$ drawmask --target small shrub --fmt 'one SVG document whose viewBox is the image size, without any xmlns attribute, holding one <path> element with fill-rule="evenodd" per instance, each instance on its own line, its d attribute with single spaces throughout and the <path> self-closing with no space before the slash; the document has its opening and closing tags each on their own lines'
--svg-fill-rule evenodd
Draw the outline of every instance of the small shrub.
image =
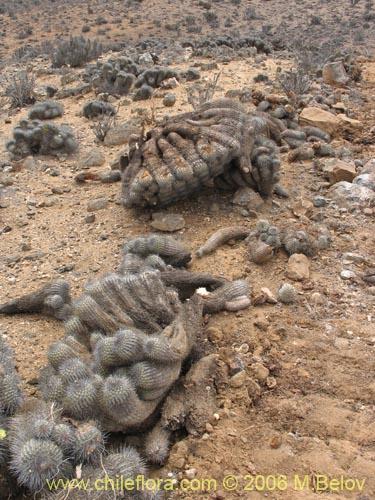
<svg viewBox="0 0 375 500">
<path fill-rule="evenodd" d="M 52 55 L 52 66 L 58 68 L 63 66 L 78 67 L 85 65 L 88 62 L 93 59 L 97 59 L 103 52 L 103 45 L 97 40 L 92 41 L 81 36 L 72 36 L 69 40 L 59 41 Z"/>
<path fill-rule="evenodd" d="M 89 32 L 91 29 L 89 25 L 83 25 L 81 31 L 84 33 Z"/>
<path fill-rule="evenodd" d="M 114 114 L 109 112 L 110 113 L 104 113 L 98 116 L 97 117 L 96 122 L 92 127 L 94 134 L 98 141 L 104 142 L 105 138 L 108 133 L 116 124 L 116 118 Z"/>
<path fill-rule="evenodd" d="M 245 11 L 244 16 L 245 20 L 249 21 L 250 20 L 255 20 L 259 17 L 258 16 L 254 7 L 248 7 Z"/>
<path fill-rule="evenodd" d="M 195 109 L 207 101 L 212 100 L 216 91 L 221 72 L 219 72 L 214 76 L 212 80 L 207 81 L 204 85 L 200 84 L 196 84 L 191 87 L 187 89 L 188 98 L 188 102 L 192 105 L 193 109 Z"/>
<path fill-rule="evenodd" d="M 33 91 L 35 87 L 35 79 L 34 75 L 29 73 L 26 71 L 21 71 L 16 74 L 11 80 L 5 82 L 5 96 L 9 99 L 9 103 L 11 108 L 21 108 L 27 105 L 35 103 L 35 98 L 33 96 Z"/>
<path fill-rule="evenodd" d="M 278 74 L 277 79 L 280 86 L 287 95 L 294 93 L 298 97 L 308 92 L 311 86 L 311 80 L 309 76 L 300 69 L 302 68 L 298 68 L 283 72 Z"/>
</svg>

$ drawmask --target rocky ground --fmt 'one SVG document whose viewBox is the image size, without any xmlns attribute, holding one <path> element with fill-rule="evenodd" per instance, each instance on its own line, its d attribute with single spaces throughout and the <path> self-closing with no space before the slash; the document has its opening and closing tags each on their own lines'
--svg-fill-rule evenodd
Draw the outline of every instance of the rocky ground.
<svg viewBox="0 0 375 500">
<path fill-rule="evenodd" d="M 208 350 L 218 355 L 217 411 L 207 423 L 206 433 L 199 437 L 187 436 L 173 446 L 168 463 L 152 476 L 197 479 L 194 491 L 176 491 L 172 497 L 186 499 L 199 498 L 206 486 L 198 481 L 214 478 L 216 484 L 203 493 L 204 498 L 294 499 L 337 498 L 369 500 L 375 497 L 375 437 L 374 320 L 375 280 L 370 277 L 374 262 L 374 229 L 375 195 L 352 196 L 337 189 L 336 182 L 359 174 L 375 158 L 374 120 L 375 114 L 375 62 L 369 57 L 361 57 L 362 79 L 336 94 L 336 102 L 343 102 L 344 112 L 361 123 L 349 132 L 338 129 L 331 144 L 345 165 L 330 177 L 323 171 L 328 159 L 288 162 L 288 153 L 282 154 L 282 185 L 289 191 L 289 198 L 278 197 L 242 206 L 233 205 L 233 194 L 210 190 L 160 211 L 169 216 L 177 213 L 184 220 L 173 234 L 196 250 L 216 229 L 231 225 L 244 225 L 252 230 L 259 219 L 311 231 L 323 226 L 328 228 L 333 244 L 307 260 L 300 278 L 291 273 L 287 254 L 281 251 L 270 261 L 260 266 L 249 261 L 244 242 L 231 242 L 205 258 L 192 260 L 191 269 L 233 279 L 246 279 L 251 287 L 254 306 L 237 313 L 223 313 L 206 318 L 205 327 Z M 77 297 L 85 282 L 117 268 L 123 239 L 153 232 L 151 210 L 126 209 L 119 204 L 120 184 L 91 181 L 77 183 L 74 178 L 81 172 L 107 173 L 125 146 L 97 143 L 91 122 L 80 115 L 83 104 L 95 98 L 92 90 L 89 94 L 63 99 L 65 114 L 54 121 L 71 125 L 80 143 L 79 153 L 66 157 L 31 157 L 19 162 L 10 162 L 4 144 L 11 137 L 13 128 L 28 112 L 28 108 L 12 111 L 1 109 L 0 236 L 0 303 L 37 288 L 51 279 L 62 278 L 69 280 Z M 17 366 L 28 395 L 37 395 L 38 370 L 45 365 L 47 347 L 63 335 L 63 325 L 53 320 L 27 315 L 1 318 L 1 332 L 7 334 L 16 354 Z M 203 80 L 211 80 L 221 72 L 215 97 L 224 96 L 228 90 L 248 87 L 270 93 L 274 86 L 253 82 L 253 77 L 265 71 L 273 81 L 277 66 L 288 67 L 292 64 L 285 53 L 218 62 L 215 70 L 201 70 Z M 138 123 L 153 114 L 158 118 L 192 109 L 187 99 L 188 82 L 173 89 L 177 101 L 172 109 L 163 106 L 160 92 L 153 100 L 136 102 L 121 98 L 117 121 Z M 275 296 L 282 283 L 292 283 L 298 292 L 294 304 L 263 303 L 261 288 L 268 288 Z M 48 64 L 42 59 L 29 62 L 30 69 L 38 70 L 37 86 L 52 84 L 61 88 L 61 74 L 46 72 Z M 267 13 L 284 2 L 256 2 L 255 7 L 268 24 Z M 172 66 L 181 70 L 213 61 L 191 55 L 189 60 Z M 7 35 L 15 30 L 8 12 L 2 14 Z M 364 1 L 350 8 L 349 1 L 344 17 L 351 11 L 363 16 Z M 141 21 L 131 36 L 144 36 L 145 25 Z M 86 167 L 94 152 L 99 158 L 97 167 Z M 121 35 L 117 23 L 109 33 L 114 40 Z M 137 7 L 141 16 L 143 5 L 130 2 L 129 12 Z M 309 2 L 311 17 L 321 4 Z M 78 83 L 80 70 L 73 70 L 70 78 Z M 65 5 L 74 21 L 76 6 Z M 13 72 L 21 68 L 15 63 L 2 71 Z M 244 367 L 239 376 L 232 378 L 237 365 Z M 295 2 L 296 8 L 307 9 L 305 2 Z M 215 2 L 212 8 L 219 10 L 226 6 Z M 317 80 L 315 91 L 319 92 L 321 80 Z M 12 51 L 17 46 L 7 38 Z M 155 23 L 150 21 L 148 28 L 155 30 Z M 40 31 L 32 36 L 40 42 Z M 255 108 L 252 102 L 245 103 L 249 109 Z M 88 18 L 98 17 L 97 9 Z M 72 23 L 72 33 L 80 28 Z M 290 26 L 299 21 L 295 15 Z"/>
</svg>

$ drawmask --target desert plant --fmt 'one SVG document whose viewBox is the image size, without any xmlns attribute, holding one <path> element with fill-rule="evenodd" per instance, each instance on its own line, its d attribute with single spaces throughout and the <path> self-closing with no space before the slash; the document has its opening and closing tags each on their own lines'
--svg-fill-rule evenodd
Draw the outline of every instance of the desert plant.
<svg viewBox="0 0 375 500">
<path fill-rule="evenodd" d="M 35 99 L 33 96 L 33 91 L 35 87 L 35 78 L 33 74 L 26 71 L 20 71 L 13 76 L 12 80 L 7 79 L 1 83 L 5 83 L 5 96 L 9 99 L 9 103 L 11 108 L 21 108 L 27 105 L 35 103 Z"/>
<path fill-rule="evenodd" d="M 191 87 L 187 90 L 188 97 L 188 101 L 192 106 L 194 110 L 199 106 L 208 101 L 212 100 L 216 91 L 221 72 L 218 72 L 213 78 L 212 80 L 208 80 L 205 84 L 196 84 Z"/>
<path fill-rule="evenodd" d="M 278 82 L 283 91 L 288 95 L 294 94 L 298 97 L 308 92 L 311 86 L 311 80 L 308 74 L 307 74 L 300 68 L 295 68 L 278 74 L 277 79 Z"/>
<path fill-rule="evenodd" d="M 92 128 L 95 136 L 99 142 L 104 142 L 105 138 L 108 133 L 116 124 L 116 119 L 115 115 L 111 112 L 106 112 L 97 116 L 96 121 Z"/>
<path fill-rule="evenodd" d="M 103 52 L 103 44 L 97 40 L 92 41 L 81 36 L 73 36 L 68 40 L 63 40 L 58 42 L 53 52 L 51 60 L 52 66 L 58 68 L 63 66 L 78 67 L 82 66 L 91 60 L 98 58 Z"/>
</svg>

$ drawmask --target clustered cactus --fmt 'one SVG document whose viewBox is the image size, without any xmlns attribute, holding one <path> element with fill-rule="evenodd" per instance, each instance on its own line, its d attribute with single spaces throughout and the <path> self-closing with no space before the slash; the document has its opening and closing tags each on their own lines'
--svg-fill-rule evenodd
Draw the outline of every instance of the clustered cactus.
<svg viewBox="0 0 375 500">
<path fill-rule="evenodd" d="M 177 71 L 167 67 L 157 66 L 150 68 L 146 68 L 128 57 L 121 57 L 114 59 L 109 59 L 105 62 L 98 61 L 95 66 L 88 68 L 83 75 L 84 80 L 92 83 L 97 92 L 104 92 L 119 95 L 127 95 L 133 88 L 137 89 L 135 100 L 140 100 L 149 98 L 152 94 L 154 89 L 159 88 L 163 81 L 173 77 L 179 79 L 180 75 Z"/>
<path fill-rule="evenodd" d="M 31 120 L 35 119 L 42 120 L 46 120 L 51 119 L 62 116 L 64 111 L 64 105 L 55 101 L 40 101 L 35 103 L 29 112 L 29 117 Z"/>
<path fill-rule="evenodd" d="M 207 102 L 192 112 L 175 116 L 150 132 L 140 146 L 130 151 L 130 161 L 123 175 L 122 201 L 126 207 L 164 205 L 188 196 L 206 186 L 213 181 L 217 186 L 231 189 L 242 186 L 249 186 L 266 196 L 271 194 L 275 185 L 280 178 L 277 143 L 281 140 L 280 124 L 277 120 L 264 113 L 246 113 L 241 105 L 229 99 Z"/>
<path fill-rule="evenodd" d="M 14 128 L 13 135 L 13 140 L 7 142 L 6 146 L 11 158 L 17 160 L 28 156 L 37 154 L 48 155 L 71 154 L 77 150 L 78 144 L 70 127 L 65 125 L 58 126 L 50 122 L 44 122 L 37 120 L 28 120 L 24 119 Z"/>
<path fill-rule="evenodd" d="M 116 108 L 112 104 L 100 101 L 92 101 L 84 104 L 82 111 L 82 115 L 86 118 L 90 119 L 98 117 L 105 115 L 116 115 Z"/>
<path fill-rule="evenodd" d="M 65 338 L 51 345 L 47 354 L 48 364 L 41 372 L 39 384 L 44 403 L 37 400 L 37 406 L 24 410 L 13 418 L 10 424 L 10 464 L 19 484 L 34 492 L 44 489 L 47 480 L 73 477 L 76 465 L 82 464 L 82 478 L 101 478 L 105 473 L 114 478 L 116 474 L 129 478 L 145 473 L 145 465 L 139 453 L 132 448 L 124 447 L 104 455 L 104 432 L 120 431 L 127 434 L 139 433 L 140 439 L 140 452 L 147 462 L 162 465 L 167 458 L 173 429 L 158 422 L 163 402 L 181 375 L 182 365 L 190 355 L 200 333 L 203 312 L 236 311 L 250 305 L 248 284 L 242 280 L 231 282 L 204 274 L 194 274 L 184 269 L 191 257 L 190 249 L 170 236 L 153 235 L 148 237 L 131 239 L 125 242 L 120 270 L 88 284 L 82 296 L 72 303 L 68 291 L 67 283 L 60 280 L 47 285 L 41 290 L 1 306 L 0 312 L 9 313 L 38 311 L 49 313 L 65 321 Z M 68 498 L 111 499 L 107 491 L 100 497 L 94 490 L 91 496 L 76 496 L 73 490 Z M 143 500 L 159 497 L 159 492 L 138 491 L 133 496 Z M 17 405 L 8 403 L 5 407 L 14 411 Z M 59 500 L 62 492 L 56 492 L 51 498 Z M 193 408 L 193 398 L 189 395 L 189 408 Z M 182 415 L 180 425 L 174 429 L 184 427 Z M 8 359 L 5 349 L 4 359 Z"/>
<path fill-rule="evenodd" d="M 260 264 L 270 259 L 279 248 L 284 248 L 286 252 L 290 255 L 297 253 L 312 256 L 319 250 L 326 248 L 330 245 L 332 239 L 327 229 L 321 229 L 317 237 L 312 236 L 302 229 L 286 227 L 280 229 L 275 226 L 272 226 L 268 220 L 259 220 L 256 226 L 256 232 L 250 234 L 246 240 L 250 258 L 254 262 Z"/>
</svg>

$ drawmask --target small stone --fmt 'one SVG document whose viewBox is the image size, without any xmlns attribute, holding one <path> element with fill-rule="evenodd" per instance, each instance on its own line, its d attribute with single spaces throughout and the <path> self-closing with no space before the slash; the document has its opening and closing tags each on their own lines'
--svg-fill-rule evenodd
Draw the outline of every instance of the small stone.
<svg viewBox="0 0 375 500">
<path fill-rule="evenodd" d="M 101 166 L 105 164 L 106 159 L 104 154 L 97 150 L 91 150 L 88 154 L 84 155 L 79 163 L 79 167 L 82 168 L 88 167 Z"/>
<path fill-rule="evenodd" d="M 367 207 L 363 209 L 363 214 L 367 216 L 370 216 L 374 214 L 372 213 L 374 213 L 372 209 L 368 207 Z"/>
<path fill-rule="evenodd" d="M 94 222 L 96 217 L 95 214 L 90 214 L 85 217 L 85 222 L 88 223 L 92 223 Z"/>
<path fill-rule="evenodd" d="M 313 201 L 313 205 L 316 207 L 322 207 L 326 206 L 327 202 L 327 199 L 321 196 L 316 196 Z"/>
<path fill-rule="evenodd" d="M 223 337 L 223 332 L 219 329 L 215 327 L 208 327 L 206 330 L 206 334 L 208 339 L 212 342 L 217 342 L 217 343 L 221 341 Z"/>
<path fill-rule="evenodd" d="M 21 250 L 25 252 L 27 251 L 30 251 L 31 250 L 31 246 L 29 244 L 25 243 L 23 245 L 22 243 Z"/>
<path fill-rule="evenodd" d="M 229 379 L 229 383 L 230 387 L 237 388 L 242 387 L 246 379 L 246 372 L 243 370 L 240 371 L 234 375 Z"/>
<path fill-rule="evenodd" d="M 313 204 L 311 201 L 303 199 L 297 204 L 293 207 L 293 214 L 297 217 L 303 217 L 301 216 L 309 217 L 312 215 L 313 211 Z"/>
<path fill-rule="evenodd" d="M 265 203 L 261 196 L 250 188 L 248 187 L 240 187 L 235 193 L 232 201 L 234 205 L 242 207 L 247 209 L 258 210 L 263 207 Z"/>
<path fill-rule="evenodd" d="M 131 122 L 126 122 L 109 130 L 105 137 L 104 144 L 106 146 L 114 146 L 126 144 L 128 143 L 129 139 L 132 134 L 139 135 L 140 131 L 138 127 L 134 126 Z"/>
<path fill-rule="evenodd" d="M 345 348 L 349 347 L 349 340 L 345 338 L 340 337 L 336 337 L 334 341 L 334 346 L 337 348 L 342 349 L 340 348 Z"/>
<path fill-rule="evenodd" d="M 109 203 L 109 201 L 107 198 L 101 197 L 103 198 L 98 198 L 90 201 L 87 206 L 87 210 L 90 212 L 99 210 L 103 209 L 107 207 Z"/>
<path fill-rule="evenodd" d="M 188 81 L 192 81 L 197 80 L 201 78 L 201 74 L 198 70 L 191 68 L 189 68 L 186 73 L 186 80 Z"/>
<path fill-rule="evenodd" d="M 356 276 L 356 275 L 353 271 L 347 270 L 342 270 L 340 274 L 341 279 L 345 280 L 349 280 L 355 278 Z"/>
<path fill-rule="evenodd" d="M 256 379 L 260 382 L 265 382 L 267 378 L 269 375 L 269 371 L 262 363 L 256 362 L 251 365 L 251 368 L 253 372 Z"/>
<path fill-rule="evenodd" d="M 270 442 L 270 447 L 274 449 L 276 449 L 280 447 L 282 443 L 282 436 L 280 435 L 275 435 L 277 436 L 273 436 Z"/>
<path fill-rule="evenodd" d="M 210 433 L 212 433 L 214 431 L 214 427 L 211 425 L 213 424 L 207 423 L 205 427 L 207 432 Z"/>
<path fill-rule="evenodd" d="M 192 469 L 187 469 L 185 472 L 186 477 L 189 479 L 194 479 L 196 475 L 196 469 L 194 468 L 190 468 Z"/>
<path fill-rule="evenodd" d="M 72 271 L 74 269 L 75 265 L 74 263 L 68 263 L 59 268 L 58 271 L 60 273 L 64 273 Z"/>
<path fill-rule="evenodd" d="M 324 295 L 318 292 L 314 292 L 310 297 L 310 301 L 315 305 L 323 305 L 326 301 L 326 299 Z"/>
<path fill-rule="evenodd" d="M 53 194 L 57 194 L 60 195 L 64 193 L 64 189 L 61 187 L 53 187 L 51 190 Z"/>
<path fill-rule="evenodd" d="M 343 254 L 343 259 L 346 260 L 353 262 L 360 263 L 365 263 L 369 260 L 359 254 L 348 252 L 347 252 Z"/>
<path fill-rule="evenodd" d="M 23 168 L 30 171 L 35 171 L 36 169 L 36 164 L 35 160 L 33 156 L 27 156 L 23 161 Z"/>
<path fill-rule="evenodd" d="M 182 215 L 176 214 L 172 214 L 161 212 L 156 212 L 152 214 L 152 219 L 151 226 L 155 229 L 166 232 L 172 232 L 177 231 L 185 227 L 185 221 Z"/>
<path fill-rule="evenodd" d="M 295 281 L 301 281 L 310 277 L 310 266 L 309 261 L 304 254 L 292 254 L 289 259 L 286 271 L 286 275 L 291 279 Z"/>
<path fill-rule="evenodd" d="M 323 169 L 324 174 L 330 183 L 332 185 L 342 181 L 352 182 L 357 175 L 356 168 L 354 162 L 349 163 L 338 159 L 332 159 L 327 162 Z"/>
</svg>

